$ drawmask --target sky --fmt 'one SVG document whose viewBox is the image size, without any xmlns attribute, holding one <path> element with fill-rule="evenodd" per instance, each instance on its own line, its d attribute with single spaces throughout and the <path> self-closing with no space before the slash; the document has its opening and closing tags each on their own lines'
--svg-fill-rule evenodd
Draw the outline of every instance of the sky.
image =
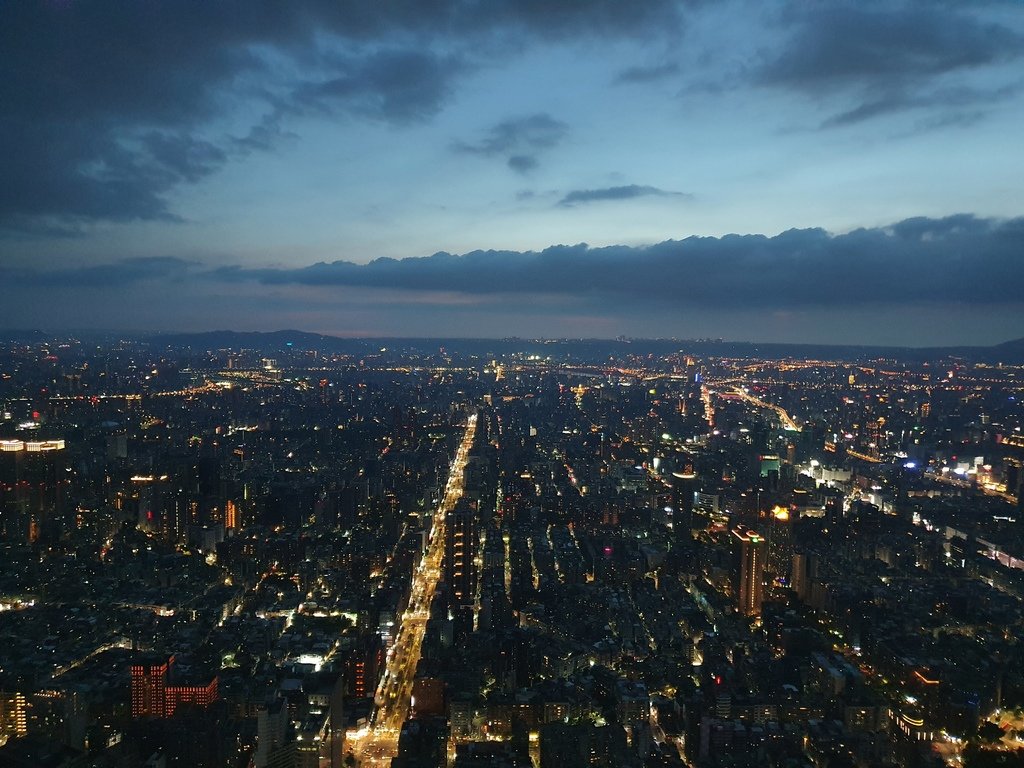
<svg viewBox="0 0 1024 768">
<path fill-rule="evenodd" d="M 1024 336 L 1024 6 L 1021 2 L 665 0 L 291 0 L 0 0 L 0 329 L 171 331 L 296 329 L 345 336 L 571 337 L 665 337 L 797 342 L 926 345 L 996 343 Z"/>
</svg>

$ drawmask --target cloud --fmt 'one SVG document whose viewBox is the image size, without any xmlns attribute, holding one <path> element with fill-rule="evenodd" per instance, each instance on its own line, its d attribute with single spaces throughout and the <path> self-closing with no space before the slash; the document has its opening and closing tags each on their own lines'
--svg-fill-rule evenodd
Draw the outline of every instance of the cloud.
<svg viewBox="0 0 1024 768">
<path fill-rule="evenodd" d="M 112 263 L 39 270 L 22 268 L 10 271 L 10 284 L 22 287 L 63 288 L 122 288 L 134 286 L 140 283 L 158 281 L 162 283 L 173 283 L 185 277 L 188 270 L 195 266 L 195 262 L 175 257 L 136 257 L 117 261 Z"/>
<path fill-rule="evenodd" d="M 828 128 L 847 126 L 859 123 L 887 113 L 902 111 L 915 105 L 913 100 L 903 93 L 893 93 L 861 103 L 854 107 L 834 115 L 823 121 L 821 127 Z"/>
<path fill-rule="evenodd" d="M 836 235 L 817 229 L 792 230 L 776 235 L 732 235 L 671 240 L 643 247 L 560 245 L 533 252 L 481 251 L 359 264 L 341 261 L 294 267 L 209 267 L 177 258 L 123 260 L 95 266 L 8 268 L 0 290 L 9 313 L 22 327 L 204 330 L 216 327 L 269 330 L 292 327 L 350 335 L 443 336 L 665 336 L 920 345 L 978 342 L 1024 335 L 1024 273 L 1019 264 L 1024 247 L 1024 219 L 998 220 L 959 215 L 942 218 L 919 217 Z"/>
<path fill-rule="evenodd" d="M 296 268 L 224 267 L 204 273 L 203 279 L 227 283 L 249 283 L 450 292 L 480 295 L 515 294 L 554 294 L 570 297 L 600 297 L 613 301 L 665 302 L 679 306 L 765 308 L 895 305 L 934 302 L 956 302 L 968 305 L 1021 304 L 1024 300 L 1024 273 L 1019 263 L 1024 246 L 1024 218 L 1008 220 L 985 219 L 964 214 L 938 219 L 919 217 L 880 227 L 833 235 L 821 229 L 793 229 L 774 236 L 733 234 L 720 237 L 691 237 L 643 247 L 619 246 L 556 245 L 539 252 L 477 251 L 458 256 L 442 252 L 423 258 L 379 259 L 363 264 L 339 261 Z"/>
<path fill-rule="evenodd" d="M 926 3 L 892 7 L 837 2 L 795 7 L 783 14 L 783 23 L 794 30 L 780 47 L 752 69 L 754 83 L 798 91 L 819 99 L 837 94 L 854 102 L 853 106 L 826 120 L 822 127 L 844 126 L 907 109 L 950 106 L 945 97 L 953 95 L 957 106 L 994 102 L 1009 97 L 1017 88 L 989 89 L 959 85 L 952 94 L 950 79 L 1024 57 L 1024 36 L 1006 26 L 947 7 L 938 8 Z"/>
<path fill-rule="evenodd" d="M 376 52 L 366 58 L 350 60 L 334 67 L 344 73 L 317 82 L 305 83 L 296 90 L 292 103 L 305 110 L 325 110 L 331 112 L 348 112 L 391 123 L 404 124 L 427 119 L 436 113 L 452 90 L 455 78 L 466 69 L 465 63 L 453 56 L 442 56 L 429 51 L 396 49 Z"/>
<path fill-rule="evenodd" d="M 839 3 L 808 7 L 796 17 L 796 30 L 778 55 L 766 62 L 760 72 L 761 82 L 818 92 L 839 85 L 875 85 L 937 75 L 1012 60 L 1024 54 L 1024 38 L 1007 27 L 951 11 L 937 12 L 926 4 L 888 10 Z"/>
<path fill-rule="evenodd" d="M 171 134 L 159 132 L 153 132 L 142 137 L 142 142 L 152 160 L 174 176 L 176 181 L 196 182 L 218 169 L 225 161 L 227 156 L 224 150 L 210 142 L 184 134 Z"/>
<path fill-rule="evenodd" d="M 950 126 L 963 126 L 975 123 L 985 116 L 988 110 L 980 107 L 991 105 L 1018 93 L 1021 88 L 1020 84 L 1011 84 L 994 89 L 961 87 L 936 89 L 932 91 L 922 91 L 912 94 L 899 90 L 891 90 L 863 101 L 856 106 L 832 116 L 822 122 L 821 128 L 832 128 L 854 125 L 881 115 L 915 109 L 925 110 L 934 107 L 941 107 L 939 114 L 926 117 L 918 121 L 916 132 Z"/>
<path fill-rule="evenodd" d="M 268 149 L 288 133 L 286 122 L 290 115 L 314 112 L 404 124 L 430 119 L 446 102 L 462 76 L 535 40 L 658 35 L 679 25 L 679 10 L 674 0 L 653 0 L 639 9 L 611 0 L 522 0 L 367 3 L 332 0 L 123 3 L 118 0 L 80 0 L 76 2 L 17 2 L 0 4 L 0 147 L 0 230 L 69 231 L 96 221 L 177 220 L 167 197 L 178 185 L 201 181 L 238 155 Z M 239 136 L 221 136 L 216 128 L 248 112 L 266 115 Z"/>
<path fill-rule="evenodd" d="M 593 202 L 613 200 L 624 200 L 647 196 L 666 197 L 693 197 L 685 193 L 668 191 L 653 186 L 625 185 L 598 189 L 572 190 L 563 196 L 557 205 L 566 207 Z"/>
<path fill-rule="evenodd" d="M 971 111 L 951 111 L 939 115 L 918 120 L 904 136 L 912 136 L 931 131 L 948 128 L 968 128 L 980 122 L 988 114 L 983 110 L 975 110 Z"/>
<path fill-rule="evenodd" d="M 507 164 L 511 169 L 520 173 L 525 173 L 534 169 L 539 165 L 538 161 L 535 156 L 527 155 L 513 155 L 507 159 Z"/>
<path fill-rule="evenodd" d="M 654 36 L 675 34 L 683 25 L 685 5 L 677 0 L 652 0 L 642 3 L 623 3 L 619 0 L 495 0 L 485 3 L 468 0 L 440 3 L 443 15 L 449 16 L 442 21 L 462 30 L 483 30 L 493 38 L 504 38 L 511 31 L 547 40 L 576 39 L 583 37 L 615 38 L 632 37 L 650 38 Z M 409 5 L 416 5 L 416 0 L 409 0 Z"/>
<path fill-rule="evenodd" d="M 280 145 L 283 141 L 297 139 L 298 137 L 295 133 L 285 130 L 282 125 L 284 115 L 282 110 L 278 109 L 264 115 L 259 122 L 249 128 L 246 134 L 240 137 L 232 137 L 233 149 L 244 155 L 253 152 L 269 151 Z"/>
<path fill-rule="evenodd" d="M 630 67 L 620 72 L 616 77 L 614 82 L 618 84 L 624 84 L 647 83 L 662 80 L 676 75 L 681 71 L 678 63 L 665 63 L 659 65 Z"/>
<path fill-rule="evenodd" d="M 547 113 L 537 113 L 529 116 L 506 119 L 488 128 L 480 139 L 474 142 L 456 141 L 452 147 L 454 151 L 488 157 L 505 156 L 507 165 L 513 170 L 523 173 L 536 168 L 539 163 L 538 155 L 555 147 L 563 141 L 568 133 L 568 126 Z"/>
</svg>

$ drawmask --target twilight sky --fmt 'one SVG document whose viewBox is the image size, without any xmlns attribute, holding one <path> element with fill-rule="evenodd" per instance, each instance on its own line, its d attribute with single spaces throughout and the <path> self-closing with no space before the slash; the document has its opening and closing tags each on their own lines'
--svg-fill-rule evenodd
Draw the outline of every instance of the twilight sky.
<svg viewBox="0 0 1024 768">
<path fill-rule="evenodd" d="M 1024 4 L 1006 2 L 804 2 L 624 0 L 7 0 L 0 13 L 0 328 L 177 330 L 293 328 L 342 335 L 723 337 L 736 340 L 927 344 L 1000 342 L 1024 333 Z"/>
</svg>

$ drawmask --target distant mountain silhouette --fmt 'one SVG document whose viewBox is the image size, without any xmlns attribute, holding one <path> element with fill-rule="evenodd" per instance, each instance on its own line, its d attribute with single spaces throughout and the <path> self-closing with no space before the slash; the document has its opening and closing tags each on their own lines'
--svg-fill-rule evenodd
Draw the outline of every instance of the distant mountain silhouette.
<svg viewBox="0 0 1024 768">
<path fill-rule="evenodd" d="M 5 341 L 17 343 L 36 343 L 48 341 L 54 337 L 54 335 L 35 329 L 10 329 L 0 332 L 0 337 Z"/>
<path fill-rule="evenodd" d="M 994 352 L 1020 356 L 1024 356 L 1024 338 L 1022 338 L 1001 343 L 990 348 Z"/>
<path fill-rule="evenodd" d="M 385 347 L 394 352 L 436 353 L 441 348 L 457 353 L 482 356 L 520 352 L 545 356 L 556 353 L 562 358 L 594 362 L 636 354 L 665 354 L 680 351 L 700 356 L 772 359 L 793 358 L 838 361 L 873 360 L 883 358 L 913 362 L 957 358 L 970 362 L 1024 364 L 1024 337 L 990 346 L 908 347 L 737 342 L 716 340 L 654 339 L 535 339 L 509 338 L 501 339 L 461 338 L 346 338 L 295 330 L 264 332 L 245 332 L 218 330 L 208 332 L 161 334 L 138 334 L 118 333 L 111 338 L 132 338 L 156 348 L 190 349 L 194 352 L 230 349 L 249 349 L 270 354 L 294 350 L 315 350 L 325 353 L 359 355 L 375 352 Z M 0 330 L 0 339 L 20 343 L 38 343 L 57 338 L 56 334 L 35 330 Z M 81 338 L 94 337 L 97 333 L 84 333 Z"/>
<path fill-rule="evenodd" d="M 267 332 L 241 332 L 225 330 L 207 332 L 153 335 L 145 339 L 153 346 L 177 348 L 189 348 L 193 350 L 250 349 L 267 352 L 282 351 L 293 349 L 315 350 L 342 354 L 358 354 L 372 348 L 377 343 L 359 339 L 351 339 L 293 330 L 286 330 Z"/>
<path fill-rule="evenodd" d="M 363 354 L 385 347 L 398 351 L 435 352 L 442 347 L 452 352 L 481 355 L 510 353 L 516 351 L 549 355 L 556 349 L 560 355 L 583 360 L 607 360 L 609 356 L 619 357 L 630 354 L 664 354 L 679 351 L 708 356 L 773 359 L 788 358 L 835 360 L 865 360 L 883 358 L 917 361 L 959 358 L 974 362 L 1024 364 L 1024 339 L 1008 341 L 994 346 L 910 347 L 736 342 L 707 340 L 657 339 L 525 339 L 389 338 L 353 339 L 289 330 L 263 333 L 251 332 L 218 331 L 202 333 L 158 335 L 147 338 L 152 345 L 208 350 L 245 348 L 270 352 L 291 349 L 311 349 L 342 354 Z"/>
</svg>

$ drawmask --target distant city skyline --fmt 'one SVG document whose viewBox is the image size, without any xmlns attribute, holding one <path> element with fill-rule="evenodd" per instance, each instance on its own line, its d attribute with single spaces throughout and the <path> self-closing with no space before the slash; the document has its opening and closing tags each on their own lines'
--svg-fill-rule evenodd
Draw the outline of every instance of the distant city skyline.
<svg viewBox="0 0 1024 768">
<path fill-rule="evenodd" d="M 342 336 L 719 337 L 731 340 L 914 345 L 990 344 L 1024 336 L 1024 182 L 1019 127 L 1024 121 L 1024 9 L 1017 3 L 898 2 L 787 4 L 672 2 L 450 2 L 366 7 L 324 1 L 125 5 L 99 1 L 8 3 L 0 12 L 0 142 L 11 150 L 0 156 L 1 327 L 179 331 L 296 329 Z"/>
</svg>

